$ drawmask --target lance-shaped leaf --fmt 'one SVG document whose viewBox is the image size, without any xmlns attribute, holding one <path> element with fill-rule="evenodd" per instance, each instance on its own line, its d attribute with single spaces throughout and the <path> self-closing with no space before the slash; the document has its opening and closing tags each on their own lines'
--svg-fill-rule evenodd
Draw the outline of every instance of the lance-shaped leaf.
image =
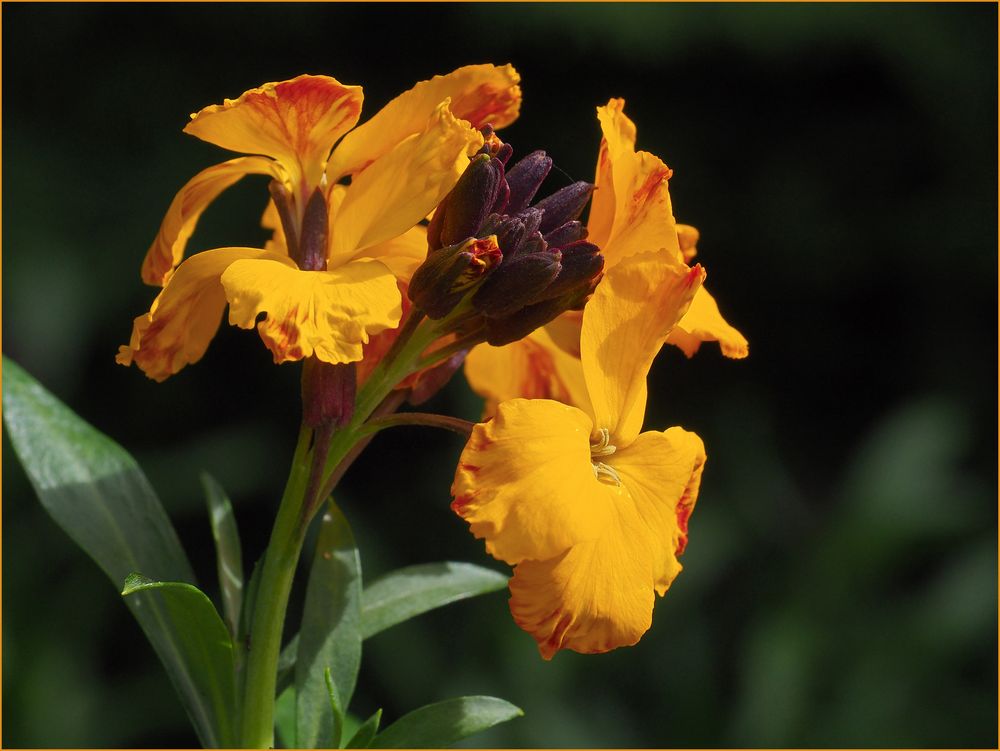
<svg viewBox="0 0 1000 751">
<path fill-rule="evenodd" d="M 427 564 L 419 564 L 399 569 L 383 576 L 362 591 L 362 637 L 366 639 L 418 615 L 460 600 L 504 589 L 508 582 L 508 577 L 491 569 L 468 563 L 456 562 L 439 562 Z M 293 680 L 298 648 L 298 635 L 294 635 L 282 651 L 278 668 L 277 691 L 279 695 Z"/>
<path fill-rule="evenodd" d="M 244 579 L 241 546 L 238 530 L 230 500 L 219 483 L 207 473 L 203 473 L 201 477 L 209 512 L 210 523 L 216 550 L 218 575 L 224 616 L 231 635 L 236 638 L 238 633 L 243 596 Z"/>
<path fill-rule="evenodd" d="M 333 744 L 334 722 L 329 691 L 325 679 L 325 671 L 329 669 L 340 711 L 347 711 L 355 685 L 361 656 L 361 576 L 359 555 L 348 522 L 331 500 L 322 519 L 306 593 L 301 629 L 299 634 L 295 674 L 297 700 L 297 745 L 306 748 L 329 748 Z"/>
<path fill-rule="evenodd" d="M 457 562 L 440 562 L 406 567 L 387 574 L 364 589 L 362 601 L 363 637 L 367 638 L 418 615 L 459 600 L 503 589 L 508 585 L 508 577 L 493 570 L 472 564 Z"/>
<path fill-rule="evenodd" d="M 524 715 L 519 708 L 501 699 L 485 696 L 471 696 L 452 699 L 425 706 L 405 715 L 376 736 L 370 747 L 375 748 L 444 748 L 495 725 Z"/>
<path fill-rule="evenodd" d="M 131 571 L 140 571 L 156 580 L 194 583 L 194 575 L 174 529 L 152 488 L 132 457 L 123 448 L 82 420 L 11 360 L 3 358 L 3 415 L 13 446 L 43 506 L 61 528 L 104 570 L 118 592 Z M 225 723 L 201 693 L 191 667 L 185 663 L 176 632 L 167 626 L 163 603 L 146 592 L 137 592 L 125 600 L 157 653 L 182 700 L 203 745 L 211 747 L 231 742 L 221 736 L 220 729 Z"/>
<path fill-rule="evenodd" d="M 185 665 L 192 689 L 215 720 L 219 746 L 231 746 L 236 742 L 235 723 L 236 710 L 234 651 L 230 634 L 208 597 L 194 586 L 186 583 L 152 581 L 137 573 L 132 573 L 126 579 L 121 595 L 134 602 L 139 594 L 146 594 L 150 600 L 158 605 L 158 628 L 170 636 L 170 642 L 177 650 L 176 659 Z M 138 599 L 140 611 L 146 604 Z"/>
</svg>

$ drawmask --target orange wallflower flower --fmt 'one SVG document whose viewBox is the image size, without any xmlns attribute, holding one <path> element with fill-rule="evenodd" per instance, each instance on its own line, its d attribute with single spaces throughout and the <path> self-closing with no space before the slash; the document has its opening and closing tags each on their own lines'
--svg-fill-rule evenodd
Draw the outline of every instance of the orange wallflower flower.
<svg viewBox="0 0 1000 751">
<path fill-rule="evenodd" d="M 588 240 L 601 248 L 607 270 L 637 252 L 656 251 L 664 264 L 687 263 L 696 255 L 697 229 L 675 223 L 668 188 L 671 171 L 656 155 L 635 150 L 636 127 L 624 113 L 624 99 L 614 99 L 596 110 L 603 134 L 595 177 L 596 187 L 588 220 Z M 549 397 L 585 408 L 582 371 L 579 359 L 581 314 L 569 312 L 520 341 L 499 348 L 480 344 L 466 359 L 466 374 L 472 388 L 487 400 L 486 413 L 491 415 L 498 402 L 520 396 Z M 684 316 L 675 326 L 666 341 L 681 348 L 690 358 L 704 341 L 718 341 L 725 356 L 742 359 L 749 352 L 746 338 L 724 320 L 713 297 L 701 287 Z"/>
<path fill-rule="evenodd" d="M 516 118 L 520 103 L 519 76 L 511 66 L 475 65 L 417 84 L 356 129 L 362 105 L 361 87 L 344 85 L 331 77 L 306 75 L 250 90 L 237 99 L 195 113 L 184 131 L 224 148 L 248 154 L 204 170 L 180 189 L 142 266 L 143 280 L 164 287 L 147 313 L 135 319 L 130 344 L 119 349 L 117 362 L 137 365 L 150 377 L 161 381 L 202 357 L 229 304 L 229 323 L 245 328 L 255 327 L 278 363 L 312 356 L 331 364 L 360 361 L 363 345 L 380 332 L 398 326 L 401 310 L 397 279 L 411 272 L 426 253 L 425 234 L 417 225 L 449 191 L 483 141 L 477 129 L 487 122 L 499 128 Z M 184 248 L 202 212 L 221 192 L 249 173 L 271 176 L 273 194 L 280 198 L 281 225 L 295 235 L 268 244 L 268 249 L 224 248 L 202 252 L 184 260 Z"/>
<path fill-rule="evenodd" d="M 700 438 L 680 428 L 640 433 L 646 402 L 646 373 L 663 342 L 687 310 L 702 284 L 703 269 L 665 261 L 656 251 L 629 255 L 608 271 L 582 315 L 581 360 L 588 407 L 582 409 L 546 399 L 515 399 L 501 403 L 494 419 L 476 426 L 461 456 L 453 487 L 453 509 L 465 519 L 491 555 L 514 566 L 509 607 L 516 622 L 534 637 L 545 660 L 563 648 L 585 653 L 602 652 L 637 642 L 650 625 L 655 593 L 663 596 L 682 567 L 676 559 L 686 544 L 688 519 L 695 503 L 705 456 Z"/>
</svg>

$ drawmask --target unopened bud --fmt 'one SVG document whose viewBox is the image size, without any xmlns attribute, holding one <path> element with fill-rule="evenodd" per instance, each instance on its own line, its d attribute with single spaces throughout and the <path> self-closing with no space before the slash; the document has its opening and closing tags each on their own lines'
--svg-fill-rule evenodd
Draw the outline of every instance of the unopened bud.
<svg viewBox="0 0 1000 751">
<path fill-rule="evenodd" d="M 527 208 L 551 169 L 553 162 L 544 152 L 539 150 L 527 155 L 508 170 L 506 177 L 510 190 L 510 198 L 507 209 L 508 213 L 515 214 Z"/>
<path fill-rule="evenodd" d="M 496 204 L 499 197 L 506 192 L 500 188 L 504 178 L 504 168 L 500 161 L 482 153 L 471 162 L 450 192 L 438 207 L 428 226 L 428 247 L 432 249 L 448 246 L 477 235 L 484 221 Z"/>
<path fill-rule="evenodd" d="M 448 315 L 467 293 L 481 281 L 484 276 L 501 262 L 502 254 L 495 235 L 480 239 L 473 238 L 461 243 L 430 251 L 426 260 L 413 274 L 408 289 L 408 296 L 416 307 L 435 320 Z"/>
<path fill-rule="evenodd" d="M 562 247 L 586 238 L 588 234 L 586 227 L 579 220 L 575 220 L 566 223 L 547 233 L 544 238 L 549 245 L 555 247 Z"/>
<path fill-rule="evenodd" d="M 594 281 L 602 271 L 604 266 L 604 258 L 596 245 L 582 241 L 561 247 L 561 268 L 558 275 L 544 292 L 544 298 L 578 294 L 583 298 L 593 290 Z"/>
<path fill-rule="evenodd" d="M 582 212 L 594 189 L 593 184 L 583 181 L 579 181 L 563 188 L 535 204 L 535 208 L 544 210 L 540 231 L 545 234 L 570 221 L 577 219 Z"/>
<path fill-rule="evenodd" d="M 357 380 L 355 363 L 338 364 L 333 365 L 311 357 L 306 359 L 303 366 L 302 383 L 303 422 L 311 428 L 330 427 L 338 428 L 350 422 L 353 415 Z"/>
<path fill-rule="evenodd" d="M 494 231 L 498 239 L 498 244 L 503 252 L 505 258 L 512 258 L 520 252 L 525 241 L 529 236 L 536 233 L 542 217 L 542 212 L 532 208 L 526 210 L 519 215 L 498 217 L 495 222 L 490 221 L 497 215 L 492 215 L 487 221 L 487 225 L 496 227 Z"/>
<path fill-rule="evenodd" d="M 553 298 L 521 309 L 509 316 L 502 318 L 485 318 L 485 341 L 494 346 L 503 346 L 519 340 L 550 321 L 569 308 L 565 302 L 559 298 Z"/>
<path fill-rule="evenodd" d="M 503 317 L 537 301 L 539 297 L 558 275 L 561 268 L 559 251 L 543 250 L 539 252 L 522 255 L 510 260 L 506 259 L 485 281 L 472 298 L 473 307 L 487 317 Z"/>
</svg>

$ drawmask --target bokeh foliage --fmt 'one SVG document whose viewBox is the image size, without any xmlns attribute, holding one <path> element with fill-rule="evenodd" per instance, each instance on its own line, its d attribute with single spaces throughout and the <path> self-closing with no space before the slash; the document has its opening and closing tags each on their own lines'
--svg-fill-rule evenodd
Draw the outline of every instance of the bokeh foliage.
<svg viewBox="0 0 1000 751">
<path fill-rule="evenodd" d="M 703 435 L 710 456 L 682 576 L 656 610 L 653 628 L 638 647 L 600 656 L 561 654 L 546 664 L 511 620 L 499 593 L 432 613 L 368 640 L 355 702 L 363 713 L 384 705 L 388 721 L 423 703 L 461 694 L 493 694 L 525 708 L 526 716 L 474 741 L 495 746 L 993 746 L 997 743 L 996 289 L 997 255 L 997 8 L 993 5 L 313 5 L 15 5 L 3 6 L 3 350 L 141 461 L 176 524 L 202 581 L 213 581 L 212 542 L 197 476 L 206 468 L 234 500 L 248 566 L 264 545 L 298 425 L 297 369 L 274 366 L 255 336 L 225 328 L 202 362 L 160 386 L 112 363 L 114 351 L 153 296 L 138 280 L 138 264 L 173 194 L 197 170 L 228 157 L 180 132 L 188 113 L 264 82 L 313 71 L 365 86 L 367 114 L 414 81 L 473 61 L 513 62 L 523 74 L 524 109 L 506 136 L 520 153 L 546 147 L 564 172 L 550 186 L 591 176 L 599 137 L 593 107 L 621 95 L 639 129 L 639 146 L 663 157 L 676 171 L 671 186 L 677 217 L 702 229 L 701 257 L 724 312 L 751 340 L 750 360 L 730 363 L 708 345 L 693 361 L 666 350 L 653 370 L 648 426 L 680 424 Z M 104 575 L 48 520 L 3 440 L 3 745 L 190 745 L 196 741 L 155 657 Z M 404 565 L 448 558 L 491 563 L 446 506 L 458 438 L 403 427 L 379 436 L 347 477 L 337 498 L 355 528 L 368 576 Z M 248 178 L 207 211 L 191 249 L 259 243 L 263 184 Z M 479 402 L 456 380 L 430 407 L 474 419 Z"/>
</svg>

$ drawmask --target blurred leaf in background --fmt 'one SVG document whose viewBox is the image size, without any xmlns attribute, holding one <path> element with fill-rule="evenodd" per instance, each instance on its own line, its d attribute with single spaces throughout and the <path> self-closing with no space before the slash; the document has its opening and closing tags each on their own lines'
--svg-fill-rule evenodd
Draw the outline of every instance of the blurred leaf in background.
<svg viewBox="0 0 1000 751">
<path fill-rule="evenodd" d="M 546 665 L 496 593 L 430 613 L 368 639 L 353 708 L 363 718 L 384 707 L 383 728 L 415 707 L 455 696 L 498 695 L 523 708 L 526 716 L 473 739 L 486 746 L 997 746 L 996 286 L 997 262 L 997 7 L 991 4 L 835 5 L 590 4 L 389 6 L 259 4 L 208 6 L 3 5 L 4 350 L 81 415 L 135 455 L 161 498 L 207 591 L 216 600 L 212 538 L 198 480 L 210 471 L 232 498 L 248 564 L 263 550 L 299 420 L 297 368 L 274 368 L 259 344 L 225 326 L 200 364 L 159 385 L 113 363 L 114 352 L 154 293 L 139 282 L 139 264 L 176 189 L 221 151 L 181 134 L 188 113 L 259 84 L 311 71 L 365 86 L 367 114 L 412 82 L 474 61 L 513 62 L 523 75 L 524 108 L 505 136 L 520 153 L 544 147 L 563 168 L 542 191 L 590 177 L 600 138 L 593 107 L 621 95 L 638 127 L 638 147 L 660 155 L 675 171 L 670 190 L 677 219 L 700 228 L 699 257 L 726 315 L 751 341 L 750 359 L 729 363 L 709 344 L 692 360 L 665 350 L 651 372 L 648 425 L 682 425 L 705 438 L 709 459 L 682 575 L 657 607 L 652 630 L 637 647 L 594 656 L 562 654 Z M 115 591 L 39 508 L 3 438 L 4 746 L 183 746 L 197 743 L 167 679 Z M 447 559 L 492 564 L 448 508 L 448 489 L 461 444 L 457 437 L 404 428 L 378 435 L 337 492 L 350 515 L 368 582 L 395 568 Z M 260 242 L 261 184 L 247 179 L 206 211 L 189 250 Z M 426 408 L 475 420 L 481 406 L 458 378 Z M 413 468 L 411 477 L 385 471 L 386 465 Z M 46 597 L 37 595 L 38 571 L 47 577 Z"/>
</svg>

